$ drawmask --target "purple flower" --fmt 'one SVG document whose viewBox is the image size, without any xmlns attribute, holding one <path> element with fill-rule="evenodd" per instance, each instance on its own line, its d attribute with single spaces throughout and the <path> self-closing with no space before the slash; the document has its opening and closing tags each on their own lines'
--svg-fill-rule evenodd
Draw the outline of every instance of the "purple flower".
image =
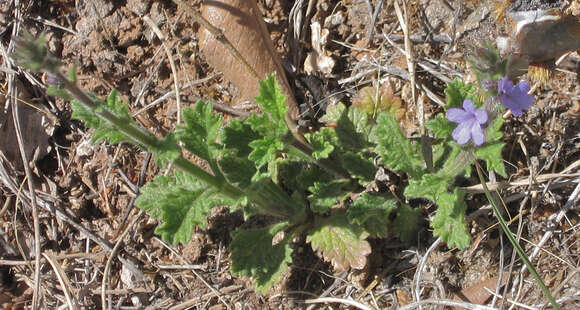
<svg viewBox="0 0 580 310">
<path fill-rule="evenodd" d="M 463 109 L 459 108 L 449 108 L 447 112 L 447 119 L 458 124 L 458 126 L 452 131 L 452 137 L 456 140 L 458 144 L 463 145 L 467 143 L 471 139 L 473 139 L 474 145 L 479 146 L 485 142 L 485 135 L 481 125 L 485 124 L 488 120 L 487 112 L 483 109 L 476 109 L 472 101 L 466 98 L 463 103 Z"/>
<path fill-rule="evenodd" d="M 522 81 L 515 85 L 512 82 L 507 76 L 498 81 L 498 93 L 500 101 L 503 105 L 510 109 L 513 115 L 518 116 L 522 116 L 522 111 L 530 108 L 533 102 L 533 96 L 529 95 L 528 92 L 530 88 L 529 84 L 525 81 Z"/>
</svg>

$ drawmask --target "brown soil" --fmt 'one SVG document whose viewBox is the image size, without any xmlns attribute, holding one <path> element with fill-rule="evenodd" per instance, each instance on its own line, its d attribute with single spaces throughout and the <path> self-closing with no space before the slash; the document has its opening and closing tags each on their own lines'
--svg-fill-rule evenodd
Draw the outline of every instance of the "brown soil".
<svg viewBox="0 0 580 310">
<path fill-rule="evenodd" d="M 355 300 L 374 309 L 398 308 L 414 301 L 414 275 L 422 257 L 435 239 L 426 226 L 415 247 L 405 247 L 396 238 L 371 240 L 373 250 L 366 269 L 337 274 L 330 265 L 319 258 L 303 240 L 297 240 L 291 270 L 269 295 L 256 294 L 250 280 L 230 275 L 230 232 L 244 224 L 242 215 L 220 207 L 213 212 L 206 229 L 197 228 L 189 244 L 170 247 L 153 234 L 157 222 L 133 206 L 137 188 L 163 172 L 146 153 L 131 145 L 89 144 L 90 133 L 80 121 L 71 119 L 70 102 L 45 96 L 42 76 L 18 74 L 21 84 L 52 121 L 49 127 L 29 149 L 38 195 L 49 207 L 40 210 L 42 252 L 51 254 L 70 282 L 68 289 L 82 309 L 101 309 L 101 282 L 111 251 L 96 241 L 95 236 L 111 246 L 123 242 L 116 255 L 130 263 L 112 259 L 108 278 L 107 305 L 119 309 L 229 309 L 292 309 L 309 307 L 302 301 L 320 296 Z M 198 24 L 169 0 L 82 0 L 21 1 L 19 26 L 34 35 L 45 34 L 50 51 L 62 60 L 64 68 L 76 67 L 79 83 L 85 89 L 103 98 L 115 87 L 134 113 L 173 90 L 173 75 L 161 41 L 144 20 L 147 15 L 160 29 L 177 65 L 180 86 L 194 84 L 180 94 L 185 108 L 203 97 L 244 112 L 253 110 L 235 96 L 236 88 L 206 63 L 198 45 Z M 370 33 L 371 17 L 366 3 L 375 8 L 379 1 L 316 1 L 310 16 L 303 16 L 303 33 L 295 45 L 290 39 L 290 13 L 295 1 L 260 0 L 259 5 L 282 63 L 299 71 L 288 74 L 302 111 L 308 110 L 307 105 L 325 105 L 338 100 L 349 104 L 359 88 L 389 81 L 395 94 L 407 105 L 406 132 L 417 131 L 409 81 L 383 71 L 344 81 L 379 64 L 407 73 L 405 56 L 384 38 L 390 34 L 396 46 L 405 49 L 392 1 L 384 1 Z M 500 193 L 507 201 L 505 216 L 513 219 L 512 230 L 520 229 L 524 247 L 529 255 L 545 232 L 552 217 L 560 211 L 579 183 L 580 56 L 574 52 L 535 92 L 536 103 L 523 119 L 508 118 L 504 127 L 506 147 L 504 157 L 511 180 L 536 182 L 537 176 L 551 174 L 552 178 L 530 192 L 526 186 L 511 186 Z M 413 41 L 415 59 L 450 79 L 459 75 L 472 80 L 466 59 L 471 45 L 494 40 L 499 35 L 510 34 L 511 25 L 504 20 L 497 21 L 494 7 L 478 19 L 482 1 L 422 1 L 408 1 L 409 27 L 412 36 L 431 34 L 433 42 Z M 478 210 L 488 203 L 482 194 L 469 196 L 469 223 L 474 243 L 465 252 L 439 245 L 431 252 L 422 273 L 421 299 L 453 299 L 453 294 L 498 276 L 501 267 L 505 278 L 511 268 L 514 277 L 520 273 L 521 261 L 512 262 L 512 247 L 500 233 L 490 209 Z M 34 265 L 34 244 L 31 208 L 16 199 L 16 192 L 7 185 L 7 176 L 18 186 L 24 181 L 24 170 L 17 159 L 2 160 L 5 171 L 0 210 L 0 305 L 7 309 L 30 308 L 33 293 Z M 573 207 L 563 220 L 554 224 L 555 231 L 533 262 L 556 298 L 570 298 L 562 304 L 565 309 L 580 309 L 578 206 Z M 310 23 L 317 21 L 330 32 L 326 49 L 336 62 L 331 74 L 303 77 L 304 58 L 311 49 Z M 176 126 L 178 110 L 173 96 L 137 115 L 137 122 L 161 137 Z M 52 266 L 43 259 L 41 271 L 42 308 L 55 309 L 66 304 L 65 293 Z M 519 291 L 512 279 L 499 294 L 538 309 L 547 302 L 531 277 L 526 273 Z M 12 40 L 15 9 L 9 0 L 0 5 L 0 42 L 6 49 Z M 416 80 L 440 98 L 444 98 L 444 81 L 417 65 Z M 344 302 L 315 304 L 314 308 L 353 309 Z M 429 116 L 441 111 L 436 102 L 424 96 Z M 7 92 L 7 74 L 0 71 L 3 95 Z M 550 1 L 546 6 L 561 8 L 568 1 Z M 435 206 L 423 206 L 426 215 L 435 211 Z M 14 145 L 0 147 L 20 155 Z M 516 1 L 516 5 L 530 5 L 531 1 Z M 187 1 L 198 10 L 199 1 Z M 477 184 L 474 180 L 465 180 L 465 186 Z M 440 40 L 438 35 L 457 33 Z M 73 222 L 63 220 L 60 212 Z M 303 1 L 304 15 L 308 1 Z"/>
</svg>

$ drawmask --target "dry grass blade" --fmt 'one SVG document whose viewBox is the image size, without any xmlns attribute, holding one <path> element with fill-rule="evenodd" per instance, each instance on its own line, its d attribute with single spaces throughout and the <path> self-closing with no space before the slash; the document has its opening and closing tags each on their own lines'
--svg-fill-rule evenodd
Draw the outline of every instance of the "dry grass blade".
<svg viewBox="0 0 580 310">
<path fill-rule="evenodd" d="M 128 225 L 125 230 L 121 235 L 112 250 L 110 256 L 107 261 L 103 274 L 102 282 L 101 287 L 101 301 L 103 310 L 107 310 L 106 293 L 108 281 L 108 277 L 113 259 L 117 256 L 117 253 L 123 243 L 124 238 L 132 231 L 134 225 L 139 221 L 141 217 L 144 213 L 144 211 L 140 211 L 140 213 L 136 215 L 132 222 Z"/>
<path fill-rule="evenodd" d="M 144 16 L 143 19 L 149 26 L 157 36 L 161 42 L 166 54 L 169 61 L 173 76 L 174 88 L 175 95 L 177 107 L 177 124 L 181 124 L 181 102 L 180 89 L 178 79 L 178 74 L 172 54 L 165 41 L 165 37 L 161 31 L 157 26 L 153 20 L 148 16 Z"/>
<path fill-rule="evenodd" d="M 73 296 L 71 296 L 71 290 L 72 292 L 70 281 L 66 274 L 59 264 L 56 258 L 53 254 L 45 252 L 43 255 L 50 264 L 55 272 L 57 278 L 60 283 L 66 298 L 67 304 L 70 310 L 75 310 L 77 303 Z"/>
<path fill-rule="evenodd" d="M 328 297 L 323 297 L 321 298 L 320 298 L 304 300 L 304 303 L 309 304 L 331 303 L 337 303 L 357 308 L 357 309 L 366 310 L 373 310 L 373 308 L 356 301 L 347 299 Z"/>
</svg>

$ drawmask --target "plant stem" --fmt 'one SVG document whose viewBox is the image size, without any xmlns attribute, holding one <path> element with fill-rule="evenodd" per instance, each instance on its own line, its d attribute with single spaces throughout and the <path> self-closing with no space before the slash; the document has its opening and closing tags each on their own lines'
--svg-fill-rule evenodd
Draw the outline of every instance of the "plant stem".
<svg viewBox="0 0 580 310">
<path fill-rule="evenodd" d="M 112 113 L 95 102 L 83 91 L 74 83 L 69 80 L 61 73 L 57 71 L 52 73 L 61 81 L 64 88 L 86 109 L 92 111 L 100 117 L 113 125 L 120 131 L 136 143 L 140 145 L 155 149 L 161 145 L 161 141 L 156 137 L 143 129 L 130 123 L 125 122 Z M 172 162 L 177 167 L 186 172 L 198 178 L 205 183 L 218 189 L 221 193 L 230 198 L 236 200 L 240 198 L 244 193 L 239 189 L 226 182 L 222 179 L 217 178 L 184 158 L 181 155 Z"/>
<path fill-rule="evenodd" d="M 348 172 L 342 169 L 335 164 L 332 160 L 326 159 L 315 159 L 312 155 L 312 151 L 309 145 L 305 145 L 300 141 L 295 141 L 291 144 L 287 144 L 286 150 L 289 154 L 297 157 L 308 162 L 313 163 L 317 165 L 326 171 L 330 174 L 338 178 L 352 179 Z"/>
<path fill-rule="evenodd" d="M 486 197 L 492 206 L 494 213 L 498 220 L 502 229 L 508 238 L 511 243 L 531 274 L 539 285 L 542 291 L 551 304 L 553 309 L 560 310 L 560 308 L 545 285 L 542 279 L 537 272 L 534 267 L 529 260 L 528 257 L 515 238 L 513 234 L 505 222 L 500 212 L 495 200 L 488 189 L 480 167 L 475 158 L 474 157 L 474 161 L 479 179 L 483 187 Z"/>
</svg>

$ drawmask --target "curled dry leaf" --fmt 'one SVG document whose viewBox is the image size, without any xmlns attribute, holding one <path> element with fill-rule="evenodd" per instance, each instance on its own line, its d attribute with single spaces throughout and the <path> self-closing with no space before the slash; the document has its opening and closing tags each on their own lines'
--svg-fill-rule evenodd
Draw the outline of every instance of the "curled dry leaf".
<svg viewBox="0 0 580 310">
<path fill-rule="evenodd" d="M 42 107 L 33 103 L 33 98 L 21 81 L 17 81 L 16 86 L 18 94 L 20 121 L 24 149 L 28 160 L 34 162 L 44 157 L 50 150 L 49 139 L 54 132 L 56 119 L 49 113 L 43 110 Z M 2 124 L 0 127 L 0 152 L 3 158 L 17 170 L 22 171 L 23 167 L 14 122 L 12 115 L 11 104 L 2 117 Z M 6 97 L 0 95 L 0 106 L 5 106 Z"/>
<path fill-rule="evenodd" d="M 311 43 L 314 51 L 309 52 L 305 60 L 304 66 L 304 70 L 307 74 L 311 74 L 314 72 L 320 72 L 327 76 L 331 74 L 335 64 L 335 62 L 331 57 L 327 55 L 326 46 L 329 33 L 329 29 L 323 29 L 318 21 L 311 24 Z"/>
<path fill-rule="evenodd" d="M 225 36 L 258 74 L 261 80 L 266 79 L 267 75 L 275 73 L 280 84 L 287 98 L 287 104 L 289 108 L 290 117 L 295 120 L 299 117 L 296 103 L 285 75 L 283 69 L 255 0 L 206 0 L 203 4 L 202 13 L 203 17 L 216 27 L 222 30 Z M 223 73 L 225 78 L 234 84 L 238 89 L 237 99 L 242 100 L 249 100 L 253 101 L 259 90 L 258 85 L 259 80 L 255 79 L 246 69 L 208 30 L 201 28 L 199 33 L 201 50 L 208 63 Z"/>
</svg>

